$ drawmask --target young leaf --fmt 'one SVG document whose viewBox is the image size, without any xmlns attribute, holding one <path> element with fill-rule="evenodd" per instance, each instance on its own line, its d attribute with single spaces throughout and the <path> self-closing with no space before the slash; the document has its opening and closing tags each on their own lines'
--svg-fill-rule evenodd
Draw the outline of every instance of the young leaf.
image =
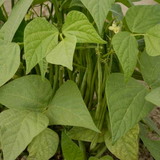
<svg viewBox="0 0 160 160">
<path fill-rule="evenodd" d="M 138 52 L 138 44 L 135 38 L 131 33 L 127 32 L 120 32 L 114 36 L 112 41 L 113 45 L 113 47 L 116 53 L 124 71 L 125 82 L 127 82 L 131 76 L 134 71 L 135 66 L 136 67 Z"/>
<path fill-rule="evenodd" d="M 116 20 L 121 21 L 122 21 L 124 17 L 123 14 L 121 5 L 117 4 L 114 4 L 111 9 L 111 11 L 113 15 L 113 18 L 114 16 Z"/>
<path fill-rule="evenodd" d="M 49 102 L 52 96 L 52 89 L 50 84 L 48 80 L 46 79 L 45 78 L 43 82 L 41 78 L 42 77 L 35 75 L 28 75 L 30 76 L 26 76 L 16 79 L 13 81 L 0 88 L 0 103 L 4 105 L 9 108 L 20 108 L 34 110 L 42 111 L 45 109 Z"/>
<path fill-rule="evenodd" d="M 30 22 L 26 27 L 24 33 L 24 48 L 26 61 L 27 69 L 27 75 L 31 70 L 32 68 L 44 58 L 47 54 L 51 52 L 58 43 L 58 29 L 54 26 L 48 22 L 44 19 L 40 18 L 36 18 L 36 19 Z"/>
<path fill-rule="evenodd" d="M 34 160 L 32 159 L 39 160 L 47 160 L 51 158 L 56 152 L 58 147 L 59 142 L 59 138 L 57 134 L 57 133 L 52 130 L 48 128 L 44 130 L 33 139 L 31 143 L 28 147 L 29 157 L 28 155 L 27 160 Z"/>
<path fill-rule="evenodd" d="M 160 24 L 157 25 L 148 30 L 145 35 L 146 51 L 150 56 L 155 56 L 160 55 L 159 45 L 160 43 Z"/>
<path fill-rule="evenodd" d="M 97 0 L 99 1 L 95 0 L 81 0 L 81 1 L 84 5 L 89 11 L 93 18 L 98 28 L 100 34 L 101 33 L 102 33 L 103 28 L 104 24 L 105 21 L 108 13 L 112 7 L 112 6 L 115 1 L 116 0 Z"/>
<path fill-rule="evenodd" d="M 145 127 L 143 125 L 139 125 L 141 126 L 140 130 L 141 128 L 141 132 L 140 137 L 144 144 L 148 149 L 152 155 L 155 159 L 155 160 L 159 160 L 160 158 L 159 150 L 160 148 L 160 141 L 157 141 L 149 139 L 146 134 Z"/>
<path fill-rule="evenodd" d="M 76 37 L 71 35 L 67 35 L 67 37 L 60 42 L 47 56 L 46 58 L 48 62 L 52 64 L 56 64 L 64 66 L 71 70 L 73 69 L 72 65 L 73 61 L 74 49 L 75 51 L 76 43 Z"/>
<path fill-rule="evenodd" d="M 19 26 L 25 15 L 28 10 L 28 9 L 33 1 L 34 0 L 19 0 L 15 5 L 6 23 L 3 25 L 2 30 L 4 30 L 5 34 L 4 36 L 4 40 L 7 42 L 11 42 Z"/>
<path fill-rule="evenodd" d="M 77 126 L 86 128 L 99 132 L 99 131 L 95 125 L 89 112 L 83 100 L 80 92 L 77 86 L 74 82 L 70 81 L 68 81 L 62 85 L 58 90 L 55 95 L 52 101 L 49 105 L 49 108 L 47 112 L 47 115 L 50 121 L 50 124 L 53 125 L 64 125 Z"/>
<path fill-rule="evenodd" d="M 145 81 L 149 86 L 150 87 L 153 89 L 159 87 L 160 85 L 160 56 L 153 57 L 149 56 L 146 52 L 143 52 L 141 56 L 140 63 L 141 61 L 141 67 L 140 65 L 141 69 L 140 67 L 142 74 L 142 75 Z"/>
<path fill-rule="evenodd" d="M 7 44 L 1 44 L 0 47 L 0 86 L 1 86 L 7 82 L 7 81 L 13 77 L 18 68 L 20 64 L 20 49 L 18 45 L 19 44 L 14 43 L 11 43 Z"/>
<path fill-rule="evenodd" d="M 61 143 L 63 155 L 66 160 L 84 160 L 84 157 L 82 152 L 78 146 L 63 132 L 62 133 L 62 139 Z"/>
<path fill-rule="evenodd" d="M 88 142 L 92 142 L 95 136 L 96 132 L 86 128 L 80 127 L 74 127 L 68 132 L 67 133 L 67 137 L 68 135 L 71 139 L 84 141 Z M 99 134 L 98 143 L 100 143 L 104 142 L 104 136 L 105 130 L 101 130 L 103 131 Z"/>
<path fill-rule="evenodd" d="M 10 110 L 4 111 L 0 114 L 1 139 L 2 147 L 2 148 L 4 156 L 4 160 L 15 160 L 18 156 L 27 146 L 32 140 L 35 136 L 36 136 L 47 127 L 48 123 L 48 120 L 46 116 L 40 113 L 35 112 L 31 112 L 26 110 L 8 109 Z"/>
<path fill-rule="evenodd" d="M 62 30 L 63 34 L 67 37 L 68 35 L 72 35 L 76 36 L 78 44 L 79 43 L 100 43 L 105 44 L 106 42 L 98 35 L 96 31 L 92 25 L 88 20 L 86 16 L 82 13 L 78 11 L 72 11 L 70 12 L 69 12 L 66 18 L 66 21 L 62 28 Z"/>
<path fill-rule="evenodd" d="M 146 33 L 147 30 L 160 23 L 160 5 L 136 5 L 138 6 L 134 6 L 129 9 L 126 14 L 126 21 L 130 30 L 133 32 L 140 33 Z"/>
<path fill-rule="evenodd" d="M 119 139 L 113 146 L 112 141 L 111 135 L 109 131 L 106 132 L 105 137 L 105 143 L 107 147 L 110 151 L 113 154 L 118 158 L 122 160 L 138 160 L 138 142 L 139 126 L 137 125 L 134 127 Z"/>
<path fill-rule="evenodd" d="M 112 141 L 114 143 L 126 133 L 133 127 L 153 109 L 154 107 L 153 105 L 145 100 L 145 97 L 149 91 L 144 87 L 145 86 L 132 78 L 127 82 L 129 83 L 124 84 L 124 81 L 123 74 L 117 73 L 113 74 L 111 74 L 108 78 L 106 86 L 106 92 L 109 110 L 109 114 L 111 123 Z"/>
<path fill-rule="evenodd" d="M 160 107 L 160 87 L 158 88 L 157 88 L 153 90 L 148 94 L 147 95 L 145 98 L 146 98 L 146 100 Z"/>
</svg>

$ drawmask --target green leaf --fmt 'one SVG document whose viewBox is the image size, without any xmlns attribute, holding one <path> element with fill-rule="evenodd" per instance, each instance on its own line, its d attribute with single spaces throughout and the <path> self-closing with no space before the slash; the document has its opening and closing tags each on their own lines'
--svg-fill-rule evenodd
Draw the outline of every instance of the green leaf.
<svg viewBox="0 0 160 160">
<path fill-rule="evenodd" d="M 77 0 L 72 0 L 70 4 L 69 8 L 74 7 L 78 7 L 76 6 L 80 7 L 84 7 L 84 6 L 81 1 Z"/>
<path fill-rule="evenodd" d="M 113 47 L 116 53 L 124 71 L 125 82 L 127 82 L 133 73 L 137 63 L 137 57 L 139 52 L 138 49 L 138 44 L 135 38 L 131 33 L 127 32 L 120 32 L 114 36 L 112 41 L 113 45 Z"/>
<path fill-rule="evenodd" d="M 140 33 L 146 33 L 147 30 L 160 23 L 160 5 L 136 5 L 138 6 L 134 6 L 129 9 L 126 14 L 126 21 L 130 30 L 133 32 Z"/>
<path fill-rule="evenodd" d="M 112 7 L 111 11 L 113 15 L 116 19 L 116 20 L 121 21 L 123 20 L 124 16 L 123 17 L 122 7 L 118 4 L 114 4 Z"/>
<path fill-rule="evenodd" d="M 18 68 L 20 64 L 20 49 L 18 45 L 19 44 L 14 43 L 10 43 L 8 44 L 4 44 L 0 45 L 0 86 L 1 86 L 7 82 L 7 81 L 13 77 Z"/>
<path fill-rule="evenodd" d="M 0 0 L 0 6 L 6 1 L 4 0 Z"/>
<path fill-rule="evenodd" d="M 28 155 L 27 160 L 47 160 L 51 158 L 56 152 L 58 147 L 59 142 L 59 138 L 57 133 L 52 130 L 48 128 L 44 130 L 34 138 L 28 148 L 29 156 Z"/>
<path fill-rule="evenodd" d="M 24 33 L 24 48 L 26 61 L 27 69 L 27 75 L 31 70 L 32 68 L 44 58 L 47 54 L 51 52 L 58 43 L 58 29 L 43 18 L 36 18 L 36 19 L 30 22 L 26 27 Z"/>
<path fill-rule="evenodd" d="M 119 2 L 123 4 L 128 7 L 128 8 L 133 6 L 134 5 L 131 0 L 116 0 L 116 2 Z"/>
<path fill-rule="evenodd" d="M 68 132 L 67 133 L 67 137 L 68 135 L 71 139 L 84 141 L 88 142 L 92 142 L 95 137 L 96 132 L 93 131 L 89 129 L 81 127 L 74 127 Z M 104 141 L 104 136 L 105 130 L 103 129 L 99 135 L 98 142 L 99 143 L 105 142 Z"/>
<path fill-rule="evenodd" d="M 160 56 L 153 57 L 149 56 L 146 52 L 143 52 L 141 56 L 140 63 L 141 61 L 141 65 L 140 67 L 142 75 L 145 81 L 149 86 L 150 87 L 153 89 L 159 87 L 160 85 L 160 73 L 159 75 L 160 71 Z"/>
<path fill-rule="evenodd" d="M 145 35 L 146 51 L 150 56 L 155 56 L 160 55 L 160 49 L 159 51 L 160 41 L 160 24 L 157 25 L 147 31 Z"/>
<path fill-rule="evenodd" d="M 68 81 L 62 85 L 58 90 L 55 95 L 51 103 L 49 104 L 49 108 L 47 112 L 47 115 L 50 121 L 50 124 L 55 125 L 64 125 L 77 126 L 86 128 L 99 132 L 99 131 L 96 127 L 88 110 L 83 100 L 80 92 L 76 84 L 72 81 Z"/>
<path fill-rule="evenodd" d="M 42 77 L 35 75 L 30 75 L 28 76 L 24 76 L 13 81 L 0 88 L 0 103 L 4 105 L 9 108 L 18 108 L 34 110 L 43 111 L 47 106 L 52 96 L 52 89 L 50 84 L 48 80 L 46 79 L 45 78 L 43 82 L 41 78 Z"/>
<path fill-rule="evenodd" d="M 109 131 L 106 132 L 105 137 L 105 143 L 107 147 L 110 151 L 113 154 L 118 158 L 121 160 L 138 160 L 138 150 L 139 146 L 138 148 L 139 143 L 138 142 L 139 126 L 137 125 L 134 127 L 119 139 L 113 146 L 112 141 L 111 135 Z"/>
<path fill-rule="evenodd" d="M 92 25 L 88 20 L 86 16 L 82 13 L 78 11 L 72 11 L 67 14 L 67 15 L 65 23 L 62 28 L 63 34 L 67 37 L 68 35 L 72 35 L 76 36 L 78 44 L 79 43 L 100 43 L 105 44 L 106 42 L 98 35 L 96 31 Z"/>
<path fill-rule="evenodd" d="M 47 56 L 46 58 L 48 62 L 52 64 L 56 64 L 64 66 L 71 70 L 73 69 L 72 65 L 73 61 L 73 57 L 76 45 L 76 41 L 77 41 L 75 36 L 70 35 L 66 35 L 68 36 L 60 42 Z"/>
<path fill-rule="evenodd" d="M 82 152 L 78 146 L 63 132 L 62 133 L 62 139 L 61 143 L 63 155 L 66 160 L 84 160 L 84 157 Z"/>
<path fill-rule="evenodd" d="M 160 107 L 160 87 L 158 88 L 157 88 L 153 90 L 148 94 L 147 95 L 145 98 L 146 98 L 146 100 L 154 104 L 155 104 L 155 105 Z"/>
<path fill-rule="evenodd" d="M 110 156 L 109 155 L 105 156 L 99 159 L 102 160 L 112 160 L 114 159 Z"/>
<path fill-rule="evenodd" d="M 93 18 L 98 28 L 100 34 L 101 33 L 102 33 L 103 28 L 104 24 L 105 21 L 108 13 L 112 7 L 112 6 L 115 1 L 116 0 L 97 0 L 99 1 L 95 0 L 81 0 L 81 1 L 84 5 L 89 11 Z"/>
<path fill-rule="evenodd" d="M 109 114 L 111 123 L 112 141 L 114 143 L 126 133 L 133 127 L 153 109 L 154 107 L 153 105 L 145 100 L 145 96 L 147 95 L 149 91 L 144 87 L 145 86 L 132 78 L 125 84 L 124 85 L 124 81 L 123 74 L 117 73 L 110 75 L 107 81 L 106 88 L 106 92 L 109 110 Z"/>
<path fill-rule="evenodd" d="M 4 160 L 15 160 L 19 155 L 27 146 L 32 140 L 35 136 L 36 136 L 47 127 L 48 123 L 48 120 L 46 116 L 40 113 L 33 112 L 25 110 L 10 109 L 6 111 L 3 111 L 0 115 L 1 139 L 2 147 L 2 148 L 4 156 Z"/>
<path fill-rule="evenodd" d="M 19 0 L 14 7 L 6 23 L 3 25 L 2 30 L 4 30 L 5 34 L 4 36 L 4 40 L 7 42 L 11 42 L 19 26 L 30 6 L 33 1 L 34 0 Z"/>
<path fill-rule="evenodd" d="M 159 150 L 160 148 L 160 141 L 158 141 L 152 140 L 147 137 L 145 129 L 143 125 L 141 125 L 141 132 L 140 137 L 144 144 L 148 149 L 152 155 L 155 159 L 155 160 L 159 160 L 160 158 Z"/>
</svg>

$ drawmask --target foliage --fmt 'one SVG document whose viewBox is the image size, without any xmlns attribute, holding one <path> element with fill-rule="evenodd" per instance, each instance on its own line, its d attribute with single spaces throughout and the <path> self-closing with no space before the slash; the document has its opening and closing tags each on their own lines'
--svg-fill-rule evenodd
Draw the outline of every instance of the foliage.
<svg viewBox="0 0 160 160">
<path fill-rule="evenodd" d="M 0 158 L 7 160 L 14 160 L 18 157 L 26 156 L 28 160 L 47 160 L 51 159 L 82 160 L 114 160 L 110 153 L 122 160 L 138 160 L 139 138 L 148 149 L 156 160 L 160 157 L 159 151 L 160 141 L 151 140 L 147 137 L 148 131 L 153 131 L 160 137 L 160 132 L 154 123 L 147 115 L 154 109 L 155 105 L 160 106 L 160 23 L 160 4 L 154 5 L 133 5 L 137 0 L 43 0 L 11 0 L 12 9 L 10 14 L 7 14 L 4 4 L 5 0 L 0 0 L 0 44 Z M 123 15 L 120 3 L 128 7 L 127 13 Z M 44 8 L 46 13 L 43 13 Z"/>
</svg>

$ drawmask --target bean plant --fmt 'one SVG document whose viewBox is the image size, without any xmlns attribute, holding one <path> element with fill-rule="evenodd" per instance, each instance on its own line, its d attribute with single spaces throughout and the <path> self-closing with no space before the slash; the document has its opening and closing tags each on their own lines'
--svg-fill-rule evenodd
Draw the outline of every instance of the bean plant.
<svg viewBox="0 0 160 160">
<path fill-rule="evenodd" d="M 138 160 L 140 143 L 147 148 L 156 160 L 160 160 L 160 141 L 151 139 L 148 136 L 151 132 L 160 138 L 160 131 L 148 115 L 153 110 L 155 106 L 160 106 L 160 9 L 159 0 L 156 0 L 158 5 L 135 5 L 134 2 L 139 0 L 27 0 L 11 0 L 11 13 L 6 12 L 5 0 L 0 0 L 0 116 L 0 158 L 3 160 L 14 160 L 18 158 L 24 157 L 28 160 L 112 160 L 116 157 L 121 160 Z M 128 7 L 128 11 L 124 15 L 120 3 Z"/>
</svg>

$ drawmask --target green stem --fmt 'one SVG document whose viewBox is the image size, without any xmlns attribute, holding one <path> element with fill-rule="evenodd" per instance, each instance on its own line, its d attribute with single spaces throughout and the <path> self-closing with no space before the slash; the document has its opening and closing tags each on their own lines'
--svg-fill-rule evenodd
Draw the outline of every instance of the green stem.
<svg viewBox="0 0 160 160">
<path fill-rule="evenodd" d="M 59 70 L 59 66 L 57 65 L 55 65 L 55 73 L 54 78 L 53 91 L 53 95 L 55 95 L 57 88 L 58 84 Z"/>
<path fill-rule="evenodd" d="M 37 65 L 36 64 L 35 68 L 37 75 L 41 75 L 40 72 L 39 66 Z"/>
<path fill-rule="evenodd" d="M 6 10 L 4 6 L 4 3 L 2 6 L 2 9 L 5 15 L 6 21 L 8 19 L 8 15 Z"/>
<path fill-rule="evenodd" d="M 95 157 L 98 158 L 100 158 L 104 153 L 105 152 L 107 151 L 107 147 L 105 146 L 100 150 L 99 151 Z"/>
<path fill-rule="evenodd" d="M 145 34 L 131 34 L 134 36 L 145 36 Z"/>
<path fill-rule="evenodd" d="M 83 141 L 78 141 L 79 145 L 80 148 L 84 156 L 84 160 L 87 160 L 86 154 L 86 150 L 85 145 Z"/>
<path fill-rule="evenodd" d="M 53 85 L 53 65 L 51 64 L 49 64 L 49 80 L 52 87 Z"/>
<path fill-rule="evenodd" d="M 81 84 L 81 88 L 80 89 L 82 97 L 84 97 L 85 91 L 86 91 L 87 77 L 87 68 L 83 77 L 83 79 Z"/>
<path fill-rule="evenodd" d="M 73 63 L 73 65 L 80 68 L 84 70 L 87 68 L 85 67 L 75 63 Z"/>
<path fill-rule="evenodd" d="M 13 9 L 14 6 L 15 0 L 11 0 L 11 6 Z"/>
<path fill-rule="evenodd" d="M 63 77 L 64 71 L 63 73 L 64 69 L 63 67 L 60 67 L 59 72 L 59 88 L 63 83 Z"/>
</svg>

